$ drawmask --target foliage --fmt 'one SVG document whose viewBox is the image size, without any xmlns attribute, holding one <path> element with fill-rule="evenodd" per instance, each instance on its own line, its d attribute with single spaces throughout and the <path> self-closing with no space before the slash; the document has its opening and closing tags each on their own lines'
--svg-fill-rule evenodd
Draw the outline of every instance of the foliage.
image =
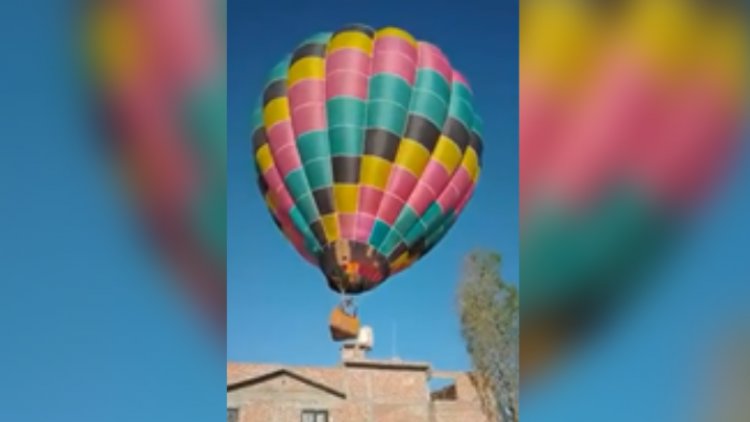
<svg viewBox="0 0 750 422">
<path fill-rule="evenodd" d="M 485 414 L 492 420 L 511 422 L 518 422 L 518 337 L 519 333 L 518 302 L 518 292 L 516 286 L 507 283 L 501 278 L 500 271 L 501 258 L 499 254 L 482 251 L 477 251 L 468 256 L 459 286 L 458 296 L 461 331 L 474 367 L 472 381 L 479 392 Z"/>
</svg>

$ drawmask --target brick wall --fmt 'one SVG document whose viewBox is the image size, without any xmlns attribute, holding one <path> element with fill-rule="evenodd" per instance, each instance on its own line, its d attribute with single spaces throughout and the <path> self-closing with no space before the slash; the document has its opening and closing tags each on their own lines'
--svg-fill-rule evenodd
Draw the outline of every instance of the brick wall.
<svg viewBox="0 0 750 422">
<path fill-rule="evenodd" d="M 455 400 L 440 400 L 432 402 L 432 408 L 433 418 L 431 422 L 459 422 L 463 421 L 482 422 L 496 422 L 487 418 L 482 411 L 482 404 L 469 375 L 463 372 L 458 372 L 436 371 L 432 376 L 443 378 L 448 378 L 453 380 L 457 392 Z"/>
<path fill-rule="evenodd" d="M 429 392 L 427 388 L 428 367 L 412 367 L 406 368 L 386 365 L 360 367 L 350 365 L 344 369 L 346 371 L 348 399 L 364 410 L 367 417 L 363 422 L 429 422 Z"/>
<path fill-rule="evenodd" d="M 228 385 L 234 385 L 227 394 L 227 408 L 239 408 L 241 422 L 299 422 L 302 409 L 324 409 L 329 411 L 330 422 L 481 422 L 485 421 L 476 393 L 467 375 L 459 372 L 440 372 L 435 374 L 454 379 L 457 391 L 457 400 L 431 402 L 428 381 L 430 374 L 429 365 L 409 363 L 361 361 L 357 362 L 344 362 L 341 366 L 332 368 L 283 367 L 290 372 L 280 371 L 281 366 L 242 364 L 228 364 Z M 244 383 L 246 380 L 261 380 L 257 382 Z M 307 379 L 315 381 L 310 384 Z"/>
</svg>

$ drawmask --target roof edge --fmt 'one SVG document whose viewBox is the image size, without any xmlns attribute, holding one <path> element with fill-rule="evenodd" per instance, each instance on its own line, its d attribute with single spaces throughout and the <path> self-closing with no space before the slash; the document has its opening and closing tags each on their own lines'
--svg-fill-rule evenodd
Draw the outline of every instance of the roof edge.
<svg viewBox="0 0 750 422">
<path fill-rule="evenodd" d="M 421 362 L 410 362 L 391 360 L 380 360 L 358 359 L 353 360 L 347 360 L 342 362 L 345 367 L 373 368 L 384 369 L 395 369 L 421 371 L 430 371 L 431 367 L 429 363 Z"/>
<path fill-rule="evenodd" d="M 285 375 L 290 377 L 305 384 L 324 391 L 330 394 L 338 397 L 342 399 L 346 399 L 346 393 L 340 390 L 299 374 L 286 368 L 281 368 L 279 369 L 264 373 L 254 377 L 231 383 L 227 385 L 227 392 L 248 386 L 259 384 L 281 375 Z"/>
</svg>

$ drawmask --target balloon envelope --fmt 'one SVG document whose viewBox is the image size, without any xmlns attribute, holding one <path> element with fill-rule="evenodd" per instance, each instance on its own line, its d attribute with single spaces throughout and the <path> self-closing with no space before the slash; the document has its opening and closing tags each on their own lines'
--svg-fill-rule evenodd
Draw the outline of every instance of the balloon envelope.
<svg viewBox="0 0 750 422">
<path fill-rule="evenodd" d="M 254 118 L 253 153 L 259 177 L 259 186 L 276 224 L 303 257 L 321 268 L 333 290 L 356 294 L 374 288 L 391 275 L 403 270 L 429 251 L 445 234 L 470 199 L 480 171 L 482 149 L 480 122 L 475 113 L 468 83 L 435 45 L 416 40 L 404 30 L 390 27 L 377 30 L 361 25 L 351 25 L 333 33 L 321 33 L 302 42 L 289 56 L 272 69 Z"/>
</svg>

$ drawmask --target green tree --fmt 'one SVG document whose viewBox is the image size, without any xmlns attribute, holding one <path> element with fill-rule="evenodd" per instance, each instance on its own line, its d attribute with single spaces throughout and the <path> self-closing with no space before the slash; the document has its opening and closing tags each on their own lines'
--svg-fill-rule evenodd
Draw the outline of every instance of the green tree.
<svg viewBox="0 0 750 422">
<path fill-rule="evenodd" d="M 497 253 L 478 251 L 470 254 L 466 260 L 458 291 L 461 331 L 474 368 L 472 380 L 480 395 L 483 409 L 489 420 L 512 422 L 518 422 L 518 376 L 519 372 L 518 351 L 519 320 L 518 315 L 518 293 L 516 286 L 506 283 L 500 276 L 501 256 Z"/>
</svg>

